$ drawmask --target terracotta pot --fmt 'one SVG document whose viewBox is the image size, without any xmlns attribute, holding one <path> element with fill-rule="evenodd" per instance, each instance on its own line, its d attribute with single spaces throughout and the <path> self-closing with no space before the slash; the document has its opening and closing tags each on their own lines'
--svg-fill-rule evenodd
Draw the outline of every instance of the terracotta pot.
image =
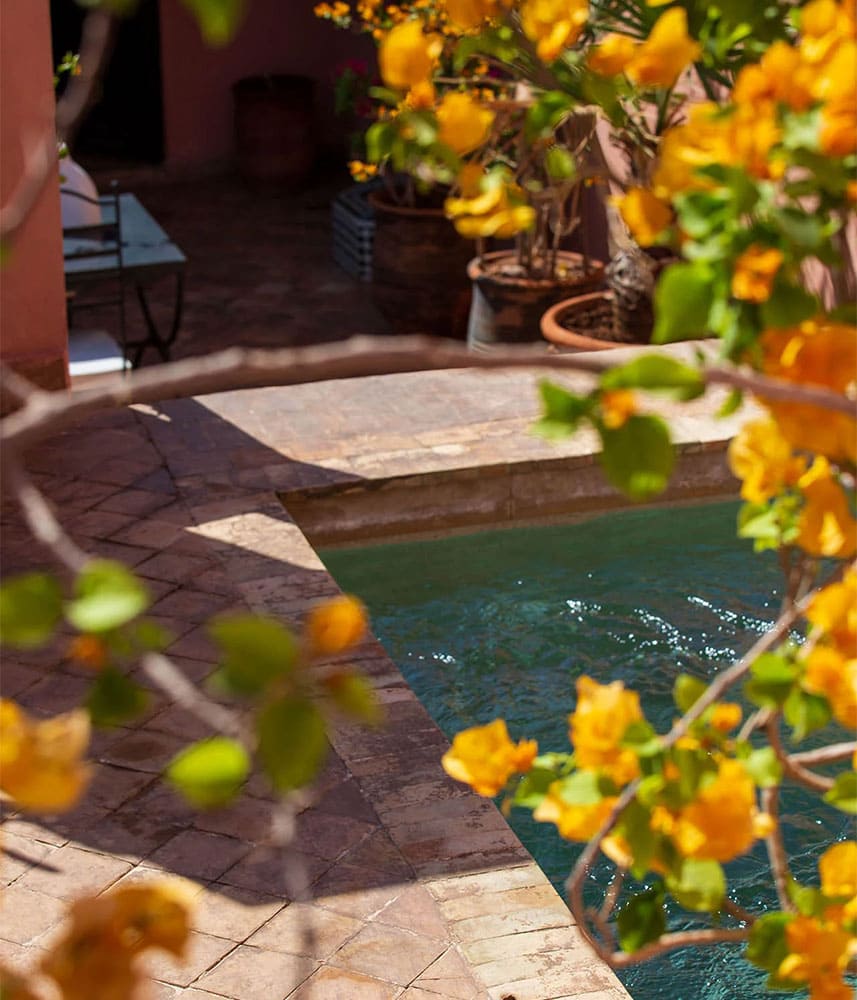
<svg viewBox="0 0 857 1000">
<path fill-rule="evenodd" d="M 413 208 L 391 204 L 380 190 L 369 194 L 369 200 L 375 212 L 371 293 L 373 302 L 396 334 L 420 333 L 465 339 L 471 291 L 466 266 L 473 253 L 473 244 L 459 236 L 441 208 Z"/>
<path fill-rule="evenodd" d="M 314 81 L 307 77 L 292 75 L 268 75 L 243 78 L 233 85 L 236 158 L 239 172 L 244 180 L 254 187 L 293 187 L 302 185 L 309 179 L 316 157 L 317 147 L 315 134 Z"/>
<path fill-rule="evenodd" d="M 628 346 L 627 342 L 597 338 L 581 330 L 574 330 L 575 316 L 579 316 L 597 311 L 603 315 L 605 322 L 612 323 L 614 316 L 614 304 L 612 292 L 599 291 L 561 301 L 545 312 L 541 319 L 541 334 L 548 342 L 561 352 L 575 352 L 609 350 Z"/>
<path fill-rule="evenodd" d="M 487 350 L 498 344 L 538 342 L 539 338 L 540 320 L 546 310 L 569 292 L 586 292 L 598 287 L 603 283 L 604 266 L 602 262 L 588 259 L 589 271 L 582 275 L 582 254 L 561 250 L 558 260 L 572 271 L 566 279 L 534 279 L 503 274 L 499 270 L 505 262 L 512 263 L 516 257 L 513 251 L 496 251 L 471 260 L 466 271 L 473 282 L 473 297 L 468 328 L 468 346 L 474 350 Z"/>
</svg>

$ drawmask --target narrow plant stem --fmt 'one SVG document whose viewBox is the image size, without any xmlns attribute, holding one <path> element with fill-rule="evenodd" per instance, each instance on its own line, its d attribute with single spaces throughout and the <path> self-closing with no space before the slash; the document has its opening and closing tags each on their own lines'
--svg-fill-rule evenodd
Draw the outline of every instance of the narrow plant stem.
<svg viewBox="0 0 857 1000">
<path fill-rule="evenodd" d="M 615 952 L 607 956 L 607 959 L 614 968 L 624 968 L 679 948 L 693 946 L 701 946 L 725 942 L 741 942 L 748 939 L 750 928 L 736 928 L 734 929 L 707 929 L 683 931 L 665 935 L 630 954 Z"/>
<path fill-rule="evenodd" d="M 762 789 L 762 805 L 764 810 L 773 819 L 775 824 L 774 828 L 765 841 L 779 904 L 781 909 L 787 912 L 796 912 L 796 907 L 789 897 L 787 889 L 790 876 L 787 857 L 781 834 L 779 822 L 779 786 Z"/>
<path fill-rule="evenodd" d="M 766 708 L 760 708 L 749 716 L 737 735 L 737 741 L 742 742 L 748 740 L 752 733 L 765 725 L 770 714 L 770 710 Z"/>
<path fill-rule="evenodd" d="M 752 925 L 757 919 L 756 915 L 747 910 L 739 904 L 726 897 L 721 904 L 721 910 L 724 912 L 748 925 Z"/>
<path fill-rule="evenodd" d="M 814 791 L 825 792 L 831 789 L 834 784 L 834 779 L 815 774 L 800 763 L 796 763 L 783 746 L 779 729 L 779 716 L 775 715 L 770 717 L 765 728 L 769 742 L 785 774 L 796 782 Z"/>
<path fill-rule="evenodd" d="M 791 754 L 790 758 L 792 762 L 807 767 L 820 766 L 849 759 L 857 752 L 857 741 L 851 741 L 828 745 L 814 750 Z"/>
</svg>

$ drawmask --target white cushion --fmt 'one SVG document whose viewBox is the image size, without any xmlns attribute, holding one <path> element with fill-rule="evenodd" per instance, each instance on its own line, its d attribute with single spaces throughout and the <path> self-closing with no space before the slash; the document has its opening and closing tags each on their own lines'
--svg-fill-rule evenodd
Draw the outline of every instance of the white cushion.
<svg viewBox="0 0 857 1000">
<path fill-rule="evenodd" d="M 131 368 L 130 362 L 124 357 L 118 343 L 104 330 L 69 330 L 69 372 L 71 376 L 89 375 L 124 371 Z"/>
</svg>

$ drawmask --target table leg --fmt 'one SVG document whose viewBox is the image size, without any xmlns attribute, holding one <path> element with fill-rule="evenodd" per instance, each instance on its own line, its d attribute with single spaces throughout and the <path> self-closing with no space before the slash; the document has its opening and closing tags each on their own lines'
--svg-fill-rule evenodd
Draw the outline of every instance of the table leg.
<svg viewBox="0 0 857 1000">
<path fill-rule="evenodd" d="M 137 296 L 148 332 L 147 339 L 135 345 L 136 349 L 133 361 L 133 367 L 138 367 L 146 347 L 151 346 L 155 348 L 159 354 L 162 361 L 167 363 L 170 359 L 170 349 L 177 337 L 180 328 L 183 310 L 184 280 L 183 272 L 176 273 L 175 300 L 172 320 L 169 332 L 166 337 L 162 337 L 153 318 L 146 296 L 144 286 L 139 284 L 135 286 Z"/>
</svg>

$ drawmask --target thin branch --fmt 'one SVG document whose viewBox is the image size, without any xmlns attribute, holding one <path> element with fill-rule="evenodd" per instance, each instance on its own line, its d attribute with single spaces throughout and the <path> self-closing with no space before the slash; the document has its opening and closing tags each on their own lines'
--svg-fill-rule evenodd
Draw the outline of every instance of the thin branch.
<svg viewBox="0 0 857 1000">
<path fill-rule="evenodd" d="M 771 816 L 775 824 L 771 832 L 765 839 L 770 865 L 773 875 L 780 908 L 787 912 L 796 912 L 796 908 L 788 894 L 788 884 L 790 877 L 788 859 L 782 838 L 779 820 L 779 786 L 773 786 L 762 790 L 762 807 Z"/>
<path fill-rule="evenodd" d="M 748 925 L 752 925 L 757 919 L 756 915 L 746 909 L 739 904 L 727 897 L 721 904 L 721 911 L 727 913 L 736 919 L 741 921 Z"/>
<path fill-rule="evenodd" d="M 272 350 L 232 348 L 210 355 L 139 370 L 114 383 L 72 393 L 42 394 L 0 424 L 0 439 L 22 448 L 93 412 L 108 407 L 144 403 L 250 387 L 302 384 L 335 379 L 442 369 L 499 369 L 534 368 L 583 372 L 598 376 L 616 364 L 611 359 L 579 354 L 547 354 L 539 344 L 506 348 L 479 354 L 447 340 L 416 336 L 395 339 L 357 336 L 343 342 Z M 758 396 L 810 403 L 830 410 L 857 414 L 857 403 L 822 388 L 802 386 L 756 374 L 743 374 L 713 367 L 701 371 L 705 383 L 729 385 L 751 390 Z"/>
<path fill-rule="evenodd" d="M 0 360 L 0 391 L 13 403 L 20 406 L 26 403 L 34 396 L 44 392 L 39 386 L 11 368 L 5 363 Z"/>
<path fill-rule="evenodd" d="M 793 763 L 807 767 L 814 767 L 849 759 L 857 752 L 857 741 L 827 745 L 813 750 L 790 754 L 790 758 Z"/>
<path fill-rule="evenodd" d="M 217 732 L 234 737 L 246 745 L 252 745 L 250 733 L 237 713 L 211 700 L 178 669 L 167 657 L 157 653 L 146 653 L 141 660 L 141 667 L 145 674 L 178 705 L 190 712 Z"/>
<path fill-rule="evenodd" d="M 4 462 L 5 484 L 17 501 L 23 516 L 33 536 L 48 549 L 56 561 L 75 577 L 91 559 L 64 531 L 45 497 L 35 485 L 18 460 L 8 452 L 3 456 Z"/>
<path fill-rule="evenodd" d="M 607 959 L 614 968 L 624 968 L 678 948 L 712 944 L 723 942 L 744 942 L 749 936 L 750 928 L 736 928 L 734 929 L 709 929 L 691 930 L 667 934 L 632 953 L 616 952 L 608 955 Z"/>
<path fill-rule="evenodd" d="M 743 725 L 736 738 L 738 742 L 743 742 L 748 740 L 754 731 L 764 726 L 769 718 L 770 713 L 770 709 L 766 708 L 760 708 L 749 716 Z"/>
<path fill-rule="evenodd" d="M 831 789 L 834 784 L 834 780 L 828 777 L 817 775 L 792 759 L 783 746 L 779 729 L 779 719 L 778 715 L 772 715 L 766 725 L 766 733 L 769 742 L 785 774 L 798 783 L 814 791 L 825 792 Z"/>
</svg>

